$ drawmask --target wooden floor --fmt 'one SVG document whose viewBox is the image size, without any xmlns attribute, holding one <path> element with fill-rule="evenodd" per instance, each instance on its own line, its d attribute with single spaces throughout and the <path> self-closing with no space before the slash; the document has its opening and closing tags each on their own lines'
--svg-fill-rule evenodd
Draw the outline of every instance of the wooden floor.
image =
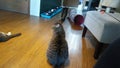
<svg viewBox="0 0 120 68">
<path fill-rule="evenodd" d="M 40 18 L 38 17 L 30 16 L 22 14 L 16 13 L 0 10 L 0 31 L 5 32 L 19 33 L 18 32 L 22 33 L 22 35 L 18 37 L 8 40 L 10 41 L 4 42 L 0 42 L 0 68 L 52 68 L 52 66 L 47 63 L 46 52 L 48 45 L 52 35 L 52 30 L 51 28 L 53 24 L 54 23 L 60 19 L 60 15 L 58 15 L 49 20 Z M 64 67 L 65 68 L 93 68 L 95 61 L 93 57 L 94 49 L 94 48 L 89 41 L 88 37 L 84 38 L 81 37 L 82 33 L 82 30 L 73 30 L 70 25 L 70 24 L 67 19 L 63 24 L 66 34 L 66 39 L 68 43 L 69 47 L 69 64 Z"/>
</svg>

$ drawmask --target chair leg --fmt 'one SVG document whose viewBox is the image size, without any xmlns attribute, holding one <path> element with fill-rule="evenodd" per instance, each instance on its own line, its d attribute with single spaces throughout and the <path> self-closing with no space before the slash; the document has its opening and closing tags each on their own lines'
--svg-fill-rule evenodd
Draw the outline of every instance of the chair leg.
<svg viewBox="0 0 120 68">
<path fill-rule="evenodd" d="M 82 37 L 85 37 L 85 35 L 87 31 L 88 30 L 86 26 L 84 26 L 83 33 L 82 32 Z"/>
<path fill-rule="evenodd" d="M 94 58 L 97 59 L 99 58 L 100 54 L 102 51 L 103 45 L 105 44 L 101 43 L 97 43 L 99 44 L 95 46 Z"/>
<path fill-rule="evenodd" d="M 68 8 L 63 8 L 61 15 L 61 21 L 63 21 L 64 22 L 68 12 Z"/>
</svg>

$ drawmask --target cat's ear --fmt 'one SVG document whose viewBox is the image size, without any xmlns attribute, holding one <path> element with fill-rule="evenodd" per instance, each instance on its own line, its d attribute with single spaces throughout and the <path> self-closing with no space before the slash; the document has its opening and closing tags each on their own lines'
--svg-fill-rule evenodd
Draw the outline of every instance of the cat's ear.
<svg viewBox="0 0 120 68">
<path fill-rule="evenodd" d="M 60 27 L 60 24 L 58 24 L 55 26 L 56 28 Z"/>
</svg>

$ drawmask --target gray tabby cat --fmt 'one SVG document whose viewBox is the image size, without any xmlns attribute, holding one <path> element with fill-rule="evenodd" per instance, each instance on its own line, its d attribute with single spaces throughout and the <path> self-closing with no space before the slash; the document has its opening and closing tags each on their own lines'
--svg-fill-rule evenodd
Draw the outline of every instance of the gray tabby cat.
<svg viewBox="0 0 120 68">
<path fill-rule="evenodd" d="M 57 66 L 59 66 L 63 65 L 68 58 L 68 45 L 65 39 L 65 32 L 63 28 L 62 24 L 58 23 L 55 23 L 53 27 L 53 36 L 50 42 L 47 52 L 47 58 L 49 63 L 56 67 Z"/>
<path fill-rule="evenodd" d="M 9 40 L 10 39 L 21 35 L 21 33 L 14 34 L 10 35 L 3 33 L 5 32 L 0 32 L 0 42 L 4 42 Z"/>
</svg>

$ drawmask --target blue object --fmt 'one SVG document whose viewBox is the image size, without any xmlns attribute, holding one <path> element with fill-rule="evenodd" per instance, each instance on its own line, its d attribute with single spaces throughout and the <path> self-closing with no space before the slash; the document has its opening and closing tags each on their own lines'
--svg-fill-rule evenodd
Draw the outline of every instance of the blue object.
<svg viewBox="0 0 120 68">
<path fill-rule="evenodd" d="M 57 14 L 62 11 L 62 7 L 57 7 L 54 9 L 52 9 L 46 12 L 42 13 L 41 12 L 41 17 L 49 19 L 56 15 Z"/>
</svg>

